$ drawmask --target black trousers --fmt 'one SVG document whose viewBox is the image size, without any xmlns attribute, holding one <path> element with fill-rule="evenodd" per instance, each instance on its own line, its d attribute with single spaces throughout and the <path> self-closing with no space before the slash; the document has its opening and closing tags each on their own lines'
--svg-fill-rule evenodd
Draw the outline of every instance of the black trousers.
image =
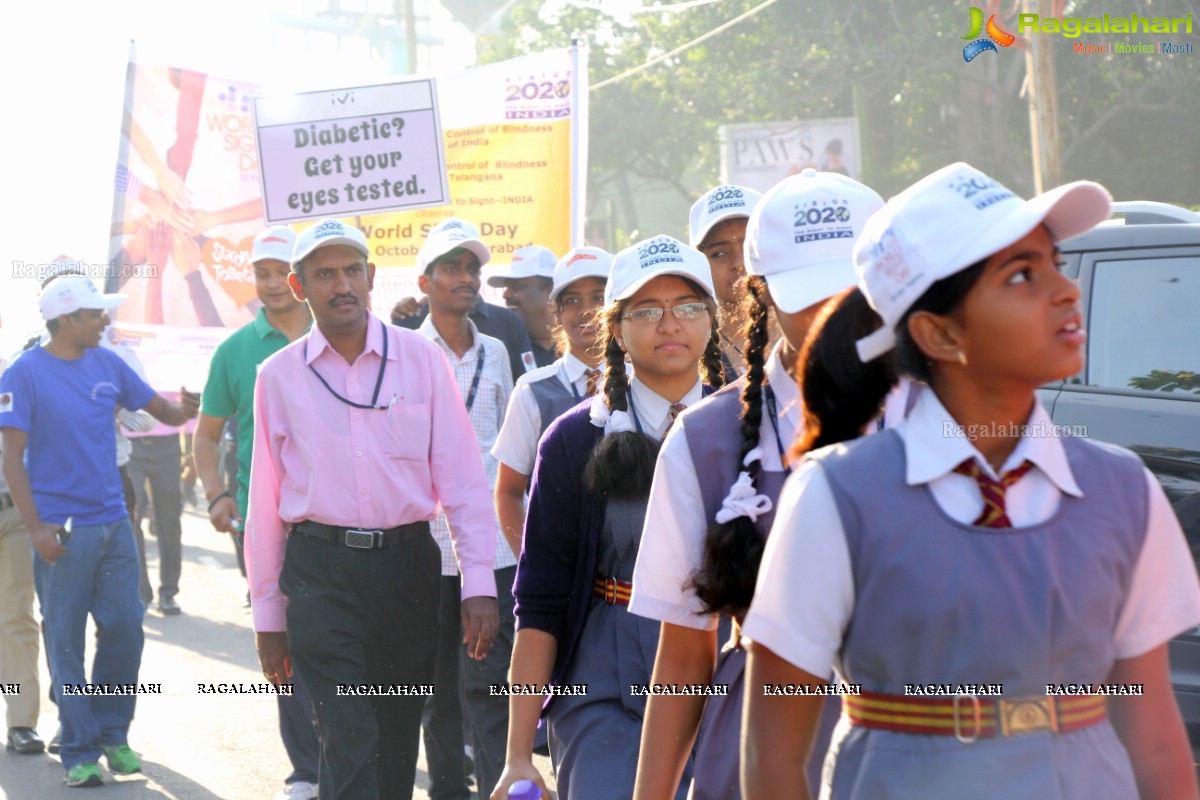
<svg viewBox="0 0 1200 800">
<path fill-rule="evenodd" d="M 481 662 L 470 658 L 460 640 L 458 647 L 465 698 L 465 709 L 473 734 L 474 758 L 480 797 L 486 798 L 497 785 L 505 762 L 509 716 L 509 698 L 491 695 L 490 685 L 507 683 L 515 635 L 514 599 L 512 591 L 516 570 L 516 565 L 495 570 L 499 621 L 498 632 L 486 657 Z"/>
<path fill-rule="evenodd" d="M 318 783 L 320 744 L 311 696 L 300 673 L 294 670 L 292 695 L 278 695 L 277 702 L 281 740 L 293 769 L 285 780 L 286 784 L 302 781 L 314 784 Z"/>
<path fill-rule="evenodd" d="M 288 539 L 279 586 L 289 600 L 286 615 L 288 639 L 295 666 L 310 690 L 322 742 L 318 785 L 322 800 L 412 800 L 422 712 L 425 696 L 368 696 L 339 694 L 338 685 L 418 685 L 434 683 L 439 597 L 440 551 L 430 534 L 380 550 L 359 550 L 294 533 Z M 457 691 L 457 687 L 434 686 L 434 691 Z"/>
<path fill-rule="evenodd" d="M 440 576 L 439 630 L 437 639 L 436 682 L 440 690 L 426 701 L 422 723 L 427 765 L 430 781 L 429 800 L 470 800 L 472 793 L 466 781 L 464 758 L 464 724 L 461 689 L 459 650 L 463 649 L 461 613 L 461 579 L 459 575 Z"/>
</svg>

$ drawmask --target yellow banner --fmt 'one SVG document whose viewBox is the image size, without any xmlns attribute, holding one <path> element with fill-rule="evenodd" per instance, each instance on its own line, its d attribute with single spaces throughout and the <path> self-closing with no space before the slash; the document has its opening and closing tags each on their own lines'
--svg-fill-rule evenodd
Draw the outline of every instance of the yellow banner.
<svg viewBox="0 0 1200 800">
<path fill-rule="evenodd" d="M 444 133 L 452 201 L 451 206 L 412 212 L 361 217 L 360 225 L 366 234 L 377 267 L 411 266 L 430 228 L 443 218 L 454 215 L 474 223 L 498 262 L 520 247 L 538 243 L 560 254 L 570 247 L 570 202 L 546 202 L 553 198 L 569 198 L 570 176 L 565 166 L 570 163 L 570 122 L 559 122 L 486 125 L 451 130 Z"/>
<path fill-rule="evenodd" d="M 259 308 L 249 256 L 252 238 L 264 225 L 251 102 L 258 86 L 174 68 L 137 64 L 132 52 L 127 77 L 123 134 L 115 184 L 110 251 L 116 264 L 154 264 L 153 278 L 127 280 L 114 274 L 107 282 L 107 290 L 126 292 L 130 299 L 117 311 L 116 324 L 144 337 L 150 382 L 160 389 L 179 382 L 162 364 L 185 364 L 189 386 L 201 386 L 208 365 L 204 355 L 233 330 L 250 321 Z M 458 216 L 475 224 L 494 254 L 490 267 L 510 264 L 509 254 L 524 245 L 541 244 L 560 254 L 582 240 L 586 166 L 586 52 L 572 47 L 478 67 L 437 81 L 451 203 L 443 207 L 348 218 L 366 233 L 378 272 L 371 306 L 384 319 L 398 298 L 416 295 L 415 256 L 431 227 L 446 216 Z M 199 328 L 186 337 L 165 335 L 174 328 Z"/>
<path fill-rule="evenodd" d="M 355 220 L 367 237 L 378 272 L 371 305 L 384 318 L 397 298 L 417 295 L 415 257 L 431 228 L 446 217 L 455 216 L 473 223 L 494 255 L 486 271 L 509 264 L 511 252 L 526 245 L 540 244 L 560 255 L 582 241 L 586 164 L 586 64 L 583 51 L 563 48 L 468 70 L 438 82 L 451 202 L 448 206 L 398 213 L 364 216 Z"/>
</svg>

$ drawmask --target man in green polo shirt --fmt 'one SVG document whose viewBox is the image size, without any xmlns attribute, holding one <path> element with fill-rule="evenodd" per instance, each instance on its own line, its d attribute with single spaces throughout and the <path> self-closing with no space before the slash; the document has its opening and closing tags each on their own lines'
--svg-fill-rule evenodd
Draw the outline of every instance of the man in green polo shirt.
<svg viewBox="0 0 1200 800">
<path fill-rule="evenodd" d="M 238 552 L 239 565 L 243 565 L 242 522 L 246 517 L 253 432 L 253 396 L 258 367 L 267 358 L 307 332 L 313 318 L 307 305 L 295 298 L 288 283 L 295 233 L 285 225 L 266 229 L 255 238 L 251 253 L 257 296 L 262 305 L 255 319 L 234 333 L 216 349 L 212 359 L 193 442 L 193 451 L 198 473 L 205 490 L 211 523 L 216 530 L 232 533 Z M 293 696 L 278 695 L 281 737 L 293 768 L 276 800 L 306 800 L 317 797 L 317 769 L 319 761 L 319 744 L 309 695 L 296 676 Z M 221 482 L 218 469 L 219 445 L 227 418 L 237 418 L 237 498 L 231 497 Z"/>
<path fill-rule="evenodd" d="M 295 233 L 286 226 L 275 226 L 262 232 L 255 238 L 251 253 L 251 264 L 254 269 L 256 292 L 262 306 L 254 320 L 237 331 L 218 347 L 213 356 L 203 395 L 193 446 L 197 469 L 208 499 L 210 520 L 216 530 L 239 534 L 248 506 L 248 484 L 253 436 L 253 395 L 258 366 L 268 357 L 307 332 L 312 320 L 308 306 L 295 298 L 287 281 Z M 228 417 L 236 417 L 238 478 L 237 497 L 232 499 L 221 484 L 218 467 L 219 443 Z"/>
</svg>

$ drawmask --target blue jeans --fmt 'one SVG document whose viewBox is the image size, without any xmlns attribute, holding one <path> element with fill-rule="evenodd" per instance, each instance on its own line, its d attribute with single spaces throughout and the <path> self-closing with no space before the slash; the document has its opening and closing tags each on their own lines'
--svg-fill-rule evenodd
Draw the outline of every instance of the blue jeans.
<svg viewBox="0 0 1200 800">
<path fill-rule="evenodd" d="M 124 517 L 114 522 L 95 526 L 75 526 L 64 555 L 52 566 L 35 552 L 33 557 L 35 584 L 42 612 L 49 669 L 58 704 L 62 738 L 61 761 L 66 771 L 81 763 L 99 760 L 101 745 L 125 744 L 137 695 L 97 696 L 64 693 L 63 685 L 88 684 L 84 661 L 87 616 L 90 612 L 98 629 L 90 683 L 119 685 L 137 684 L 144 639 L 142 624 L 144 608 L 139 596 L 139 560 L 129 519 Z"/>
</svg>

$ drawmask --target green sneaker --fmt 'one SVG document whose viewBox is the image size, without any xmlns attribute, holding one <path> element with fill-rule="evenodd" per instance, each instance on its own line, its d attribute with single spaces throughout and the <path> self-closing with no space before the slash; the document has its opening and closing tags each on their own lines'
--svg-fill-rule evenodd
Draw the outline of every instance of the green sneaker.
<svg viewBox="0 0 1200 800">
<path fill-rule="evenodd" d="M 106 757 L 110 771 L 115 774 L 126 775 L 142 772 L 142 764 L 138 755 L 127 744 L 113 745 L 102 745 L 101 748 Z"/>
<path fill-rule="evenodd" d="M 74 788 L 93 787 L 102 785 L 102 778 L 97 762 L 86 762 L 77 765 L 68 771 L 64 779 L 68 787 Z"/>
</svg>

